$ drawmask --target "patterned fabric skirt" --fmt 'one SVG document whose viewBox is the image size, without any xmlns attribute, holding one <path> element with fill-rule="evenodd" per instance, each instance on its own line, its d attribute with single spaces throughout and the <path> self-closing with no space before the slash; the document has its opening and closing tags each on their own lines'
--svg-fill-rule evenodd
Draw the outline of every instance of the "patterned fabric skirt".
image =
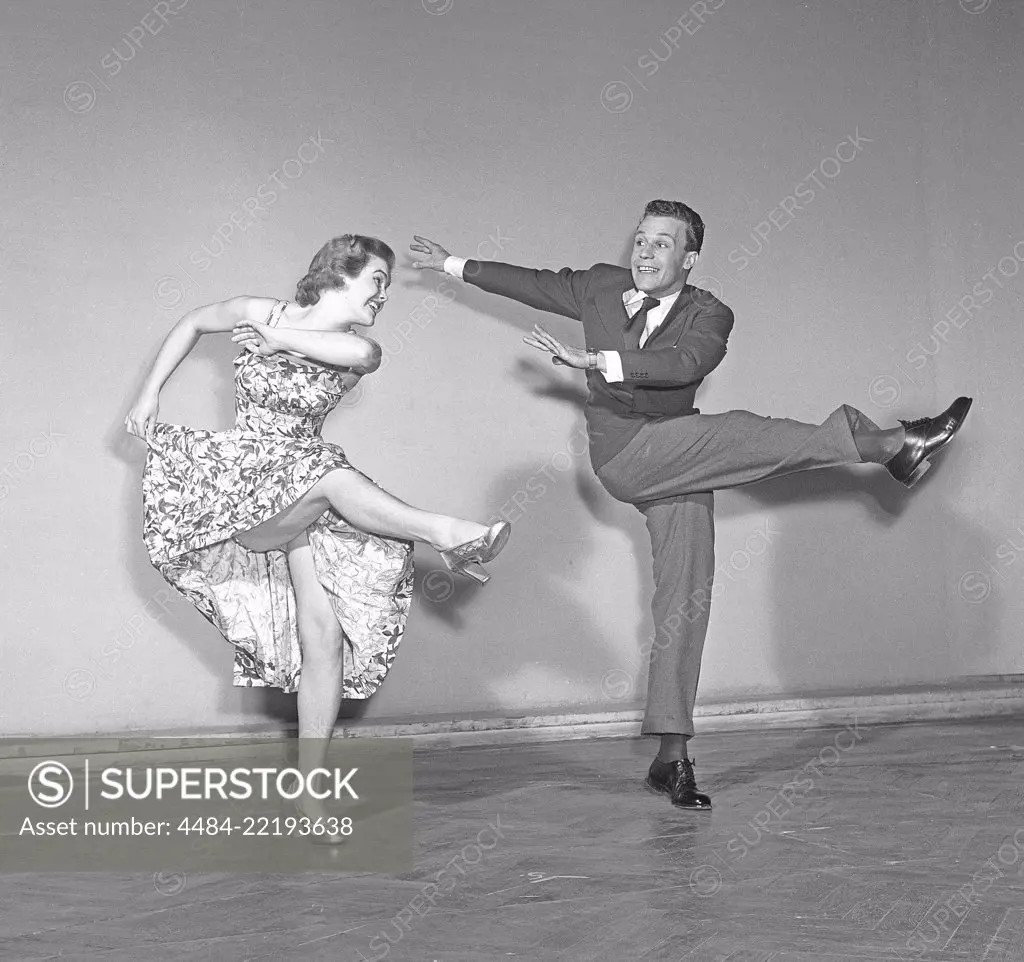
<svg viewBox="0 0 1024 962">
<path fill-rule="evenodd" d="M 331 469 L 354 470 L 341 448 L 316 437 L 292 437 L 231 430 L 217 433 L 157 422 L 148 440 L 149 450 L 143 478 L 144 538 L 153 566 L 235 646 L 234 685 L 248 687 L 275 687 L 295 692 L 302 670 L 295 600 L 285 551 L 251 552 L 232 538 L 270 519 L 294 503 Z M 369 698 L 391 668 L 406 624 L 412 597 L 413 563 L 412 543 L 367 534 L 352 527 L 330 510 L 306 529 L 318 577 L 346 637 L 344 698 Z"/>
</svg>

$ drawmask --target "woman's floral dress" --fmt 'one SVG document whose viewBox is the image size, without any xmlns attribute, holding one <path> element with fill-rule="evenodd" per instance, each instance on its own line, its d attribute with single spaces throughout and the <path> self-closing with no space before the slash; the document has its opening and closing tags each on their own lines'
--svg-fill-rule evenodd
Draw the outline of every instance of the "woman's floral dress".
<svg viewBox="0 0 1024 962">
<path fill-rule="evenodd" d="M 270 519 L 295 502 L 325 474 L 334 469 L 354 470 L 340 447 L 320 439 L 322 424 L 347 390 L 336 371 L 276 354 L 265 357 L 244 351 L 235 359 L 236 428 L 216 433 L 163 423 L 154 424 L 143 478 L 144 540 L 154 567 L 235 646 L 234 685 L 248 687 L 275 687 L 295 692 L 302 671 L 295 600 L 285 551 L 251 552 L 234 540 L 234 536 Z M 413 576 L 412 543 L 362 533 L 329 509 L 306 530 L 316 570 L 346 637 L 344 697 L 367 698 L 380 684 L 393 663 L 410 609 Z M 287 302 L 278 301 L 267 322 L 276 325 Z"/>
</svg>

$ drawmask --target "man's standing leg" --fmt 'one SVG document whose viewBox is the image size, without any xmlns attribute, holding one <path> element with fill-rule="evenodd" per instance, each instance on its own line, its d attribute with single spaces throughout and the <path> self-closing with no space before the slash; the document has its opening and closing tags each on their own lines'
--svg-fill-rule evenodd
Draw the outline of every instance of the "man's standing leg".
<svg viewBox="0 0 1024 962">
<path fill-rule="evenodd" d="M 652 605 L 655 634 L 650 659 L 647 699 L 642 734 L 661 735 L 661 747 L 647 779 L 648 787 L 671 796 L 672 803 L 684 808 L 711 809 L 709 796 L 698 792 L 685 745 L 693 733 L 693 711 L 710 611 L 714 572 L 714 493 L 701 492 L 637 506 L 645 517 L 652 544 L 655 590 Z"/>
</svg>

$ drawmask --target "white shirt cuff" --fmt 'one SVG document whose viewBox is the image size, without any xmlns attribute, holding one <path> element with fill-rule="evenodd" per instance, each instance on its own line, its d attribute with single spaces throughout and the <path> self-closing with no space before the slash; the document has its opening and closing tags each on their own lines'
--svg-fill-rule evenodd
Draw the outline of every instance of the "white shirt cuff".
<svg viewBox="0 0 1024 962">
<path fill-rule="evenodd" d="M 607 370 L 601 372 L 608 383 L 622 382 L 624 378 L 620 356 L 618 352 L 612 351 L 602 351 L 601 353 L 605 360 Z"/>
<path fill-rule="evenodd" d="M 463 270 L 468 259 L 449 255 L 445 260 L 443 266 L 444 272 L 456 277 L 461 280 L 463 279 Z"/>
</svg>

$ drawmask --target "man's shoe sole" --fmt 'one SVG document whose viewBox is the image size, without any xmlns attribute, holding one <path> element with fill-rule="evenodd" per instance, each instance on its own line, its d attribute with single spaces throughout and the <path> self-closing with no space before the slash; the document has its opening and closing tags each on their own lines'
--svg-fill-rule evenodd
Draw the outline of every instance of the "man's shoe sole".
<svg viewBox="0 0 1024 962">
<path fill-rule="evenodd" d="M 908 489 L 912 488 L 931 467 L 931 462 L 927 459 L 932 456 L 930 455 L 921 461 L 908 478 L 900 482 Z M 939 447 L 933 454 L 942 449 Z"/>
</svg>

